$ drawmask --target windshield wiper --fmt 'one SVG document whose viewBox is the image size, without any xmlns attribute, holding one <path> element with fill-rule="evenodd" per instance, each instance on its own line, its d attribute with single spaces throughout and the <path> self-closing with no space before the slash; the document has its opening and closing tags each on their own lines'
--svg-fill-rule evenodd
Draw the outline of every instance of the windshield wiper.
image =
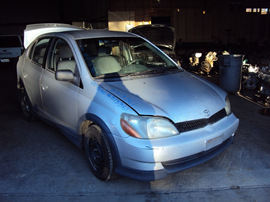
<svg viewBox="0 0 270 202">
<path fill-rule="evenodd" d="M 101 76 L 97 76 L 94 78 L 116 78 L 124 76 L 124 75 L 117 73 L 108 73 L 110 74 L 99 75 Z"/>
<path fill-rule="evenodd" d="M 159 73 L 176 71 L 181 70 L 175 67 L 169 67 L 167 68 L 157 69 L 153 69 L 142 71 L 129 74 L 129 76 L 139 75 L 146 74 L 150 74 L 155 73 L 153 74 Z"/>
<path fill-rule="evenodd" d="M 103 75 L 97 76 L 94 78 L 99 79 L 114 78 L 118 78 L 128 76 L 132 76 L 148 74 L 153 74 L 167 72 L 177 71 L 181 71 L 181 69 L 179 69 L 173 66 L 169 67 L 160 69 L 152 69 L 136 72 L 127 74 L 111 73 Z"/>
</svg>

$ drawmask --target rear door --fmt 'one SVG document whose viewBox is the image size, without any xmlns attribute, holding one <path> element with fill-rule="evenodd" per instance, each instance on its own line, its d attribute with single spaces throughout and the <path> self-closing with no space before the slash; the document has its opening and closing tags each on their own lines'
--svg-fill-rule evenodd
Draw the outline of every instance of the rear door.
<svg viewBox="0 0 270 202">
<path fill-rule="evenodd" d="M 45 55 L 47 51 L 47 49 L 49 45 L 50 37 L 45 37 L 47 38 L 42 38 L 37 40 L 32 46 L 31 48 L 27 50 L 27 58 L 22 71 L 23 80 L 26 91 L 27 92 L 31 102 L 34 106 L 34 110 L 37 106 L 38 109 L 43 109 L 42 100 L 41 102 L 40 85 L 40 79 L 43 72 L 43 70 L 45 62 Z"/>
</svg>

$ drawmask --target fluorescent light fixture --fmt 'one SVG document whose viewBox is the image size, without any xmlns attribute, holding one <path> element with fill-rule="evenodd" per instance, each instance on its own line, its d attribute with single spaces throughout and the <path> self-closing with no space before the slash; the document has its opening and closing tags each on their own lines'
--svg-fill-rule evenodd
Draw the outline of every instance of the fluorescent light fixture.
<svg viewBox="0 0 270 202">
<path fill-rule="evenodd" d="M 200 58 L 202 55 L 202 53 L 195 53 L 195 57 Z"/>
</svg>

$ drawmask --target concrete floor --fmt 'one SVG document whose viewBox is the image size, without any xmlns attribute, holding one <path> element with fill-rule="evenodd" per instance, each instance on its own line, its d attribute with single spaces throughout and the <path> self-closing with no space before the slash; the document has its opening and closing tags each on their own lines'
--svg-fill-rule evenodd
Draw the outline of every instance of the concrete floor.
<svg viewBox="0 0 270 202">
<path fill-rule="evenodd" d="M 108 182 L 102 182 L 96 179 L 92 174 L 83 151 L 79 149 L 53 127 L 39 120 L 29 123 L 23 120 L 16 98 L 15 91 L 16 81 L 14 67 L 10 66 L 1 67 L 0 82 L 0 201 L 130 201 L 249 201 L 270 201 L 270 117 L 262 115 L 258 112 L 264 108 L 235 95 L 230 95 L 232 109 L 235 115 L 240 119 L 240 123 L 235 142 L 224 152 L 210 161 L 195 167 L 169 176 L 165 179 L 152 182 L 140 182 L 120 177 Z"/>
</svg>

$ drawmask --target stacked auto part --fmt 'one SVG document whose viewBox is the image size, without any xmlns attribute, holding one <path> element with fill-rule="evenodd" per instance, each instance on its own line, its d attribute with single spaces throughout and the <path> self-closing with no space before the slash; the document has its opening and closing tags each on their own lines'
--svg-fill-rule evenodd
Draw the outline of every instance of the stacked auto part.
<svg viewBox="0 0 270 202">
<path fill-rule="evenodd" d="M 205 56 L 205 58 L 200 64 L 200 58 L 202 57 L 202 53 L 200 52 L 193 53 L 189 58 L 189 69 L 198 71 L 198 73 L 202 74 L 206 73 L 208 75 L 214 66 L 214 62 L 218 60 L 217 53 L 213 51 L 209 51 Z"/>
<path fill-rule="evenodd" d="M 215 52 L 210 51 L 210 53 L 209 51 L 205 57 L 205 59 L 206 60 L 202 61 L 201 66 L 201 70 L 207 73 L 208 74 L 209 74 L 211 70 L 214 66 L 214 61 L 217 61 L 218 60 L 217 53 Z"/>
<path fill-rule="evenodd" d="M 251 64 L 246 64 L 246 59 L 244 62 L 242 72 L 242 76 L 243 80 L 242 85 L 243 89 L 250 90 L 248 91 L 256 90 L 258 90 L 257 91 L 254 96 L 256 101 L 262 101 L 265 105 L 269 105 L 270 103 L 270 70 L 269 63 L 270 65 L 270 60 L 266 60 L 265 58 L 259 58 L 258 60 L 254 60 L 254 58 L 251 58 L 251 62 L 255 62 L 263 66 L 259 67 L 256 63 L 255 65 Z"/>
</svg>

